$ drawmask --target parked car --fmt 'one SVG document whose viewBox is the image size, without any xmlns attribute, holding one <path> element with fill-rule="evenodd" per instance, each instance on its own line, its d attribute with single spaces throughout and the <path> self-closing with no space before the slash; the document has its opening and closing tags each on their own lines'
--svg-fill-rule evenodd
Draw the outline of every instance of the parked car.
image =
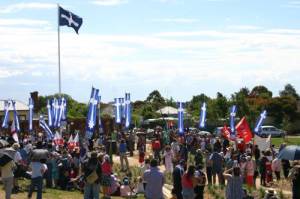
<svg viewBox="0 0 300 199">
<path fill-rule="evenodd" d="M 269 137 L 267 136 L 271 135 L 271 137 L 284 137 L 286 134 L 286 132 L 273 126 L 262 126 L 259 132 L 259 133 L 261 136 L 262 137 Z"/>
</svg>

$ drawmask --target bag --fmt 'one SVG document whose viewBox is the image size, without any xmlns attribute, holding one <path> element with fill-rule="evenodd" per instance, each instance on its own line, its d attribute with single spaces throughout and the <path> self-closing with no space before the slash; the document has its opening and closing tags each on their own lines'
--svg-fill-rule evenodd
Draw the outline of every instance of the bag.
<svg viewBox="0 0 300 199">
<path fill-rule="evenodd" d="M 98 175 L 95 169 L 86 179 L 86 180 L 88 184 L 92 184 L 96 182 L 95 181 L 98 179 Z"/>
</svg>

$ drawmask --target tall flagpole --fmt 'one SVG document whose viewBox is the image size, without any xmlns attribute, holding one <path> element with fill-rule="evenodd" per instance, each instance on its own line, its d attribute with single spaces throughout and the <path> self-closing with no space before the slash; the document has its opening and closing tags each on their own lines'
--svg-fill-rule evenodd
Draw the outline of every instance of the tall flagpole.
<svg viewBox="0 0 300 199">
<path fill-rule="evenodd" d="M 60 25 L 59 21 L 60 23 L 59 8 L 59 4 L 57 4 L 58 12 L 58 71 L 59 81 L 58 79 L 59 83 L 58 81 L 59 85 L 59 94 L 61 94 L 61 74 L 60 59 Z"/>
</svg>

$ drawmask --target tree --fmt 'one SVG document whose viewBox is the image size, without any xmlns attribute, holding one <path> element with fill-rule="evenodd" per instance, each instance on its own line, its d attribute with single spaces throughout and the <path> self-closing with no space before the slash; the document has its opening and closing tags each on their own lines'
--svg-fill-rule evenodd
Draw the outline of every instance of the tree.
<svg viewBox="0 0 300 199">
<path fill-rule="evenodd" d="M 296 90 L 291 84 L 287 84 L 286 86 L 285 84 L 284 90 L 280 91 L 279 93 L 280 97 L 284 97 L 289 96 L 295 98 L 297 100 L 299 100 L 300 98 Z"/>
<path fill-rule="evenodd" d="M 194 96 L 193 97 L 191 101 L 187 103 L 187 110 L 191 112 L 193 117 L 199 117 L 200 109 L 200 107 L 204 101 L 205 102 L 207 103 L 210 99 L 209 97 L 202 93 L 202 94 Z"/>
<path fill-rule="evenodd" d="M 264 86 L 260 85 L 259 86 L 255 86 L 250 93 L 250 97 L 259 98 L 257 97 L 266 98 L 272 98 L 272 92 L 268 90 L 269 89 Z"/>
<path fill-rule="evenodd" d="M 146 99 L 146 102 L 148 102 L 152 105 L 155 110 L 157 110 L 164 106 L 165 106 L 166 103 L 164 98 L 161 95 L 158 90 L 153 90 L 155 91 L 152 91 Z"/>
</svg>

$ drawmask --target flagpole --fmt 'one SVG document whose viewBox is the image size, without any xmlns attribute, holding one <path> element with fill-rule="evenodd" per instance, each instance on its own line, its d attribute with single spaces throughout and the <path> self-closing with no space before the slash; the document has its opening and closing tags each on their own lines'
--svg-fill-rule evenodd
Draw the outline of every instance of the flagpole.
<svg viewBox="0 0 300 199">
<path fill-rule="evenodd" d="M 60 58 L 60 27 L 59 20 L 60 22 L 59 9 L 59 4 L 57 4 L 58 11 L 57 9 L 58 15 L 58 25 L 57 23 L 58 27 L 58 71 L 59 81 L 58 79 L 59 83 L 58 81 L 59 85 L 59 94 L 61 94 L 61 73 Z"/>
</svg>

